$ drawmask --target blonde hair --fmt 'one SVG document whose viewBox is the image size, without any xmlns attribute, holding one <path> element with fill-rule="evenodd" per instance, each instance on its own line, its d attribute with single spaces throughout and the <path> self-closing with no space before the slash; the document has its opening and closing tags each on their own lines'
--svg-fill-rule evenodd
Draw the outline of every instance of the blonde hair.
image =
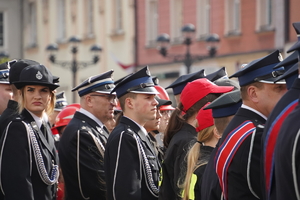
<svg viewBox="0 0 300 200">
<path fill-rule="evenodd" d="M 52 114 L 54 110 L 55 105 L 56 97 L 54 93 L 54 91 L 50 90 L 50 87 L 49 89 L 51 98 L 49 103 L 45 110 L 45 113 L 48 115 Z M 25 86 L 20 89 L 20 98 L 18 99 L 19 113 L 20 114 L 23 110 L 25 107 L 26 102 L 25 95 Z"/>
<path fill-rule="evenodd" d="M 211 140 L 213 138 L 215 125 L 213 125 L 198 132 L 197 138 L 197 142 L 190 148 L 187 154 L 187 168 L 185 178 L 183 183 L 180 188 L 183 188 L 184 192 L 183 196 L 183 200 L 189 200 L 189 194 L 191 179 L 192 176 L 194 171 L 199 167 L 203 165 L 206 165 L 208 161 L 206 160 L 199 160 L 200 154 L 201 156 L 200 148 L 202 144 L 200 142 L 204 143 Z"/>
</svg>

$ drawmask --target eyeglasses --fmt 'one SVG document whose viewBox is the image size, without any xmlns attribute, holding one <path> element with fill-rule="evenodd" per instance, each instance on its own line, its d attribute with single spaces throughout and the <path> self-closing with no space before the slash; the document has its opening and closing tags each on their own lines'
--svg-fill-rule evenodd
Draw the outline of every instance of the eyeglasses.
<svg viewBox="0 0 300 200">
<path fill-rule="evenodd" d="M 160 110 L 160 114 L 163 116 L 168 116 L 166 115 L 170 116 L 172 114 L 172 110 Z"/>
<path fill-rule="evenodd" d="M 116 95 L 106 95 L 98 94 L 94 94 L 89 96 L 98 96 L 107 98 L 110 102 L 113 102 L 117 100 L 117 99 Z"/>
</svg>

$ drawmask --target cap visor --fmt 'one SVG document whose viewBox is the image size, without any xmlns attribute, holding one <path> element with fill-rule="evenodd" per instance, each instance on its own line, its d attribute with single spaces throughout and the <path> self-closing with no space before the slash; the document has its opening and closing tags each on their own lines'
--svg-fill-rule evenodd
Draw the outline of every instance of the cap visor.
<svg viewBox="0 0 300 200">
<path fill-rule="evenodd" d="M 153 87 L 146 87 L 144 88 L 136 89 L 132 91 L 129 92 L 135 93 L 148 94 L 159 94 L 159 92 Z"/>
<path fill-rule="evenodd" d="M 217 85 L 213 88 L 212 88 L 210 93 L 225 93 L 233 90 L 235 88 L 232 86 L 217 86 Z"/>
<path fill-rule="evenodd" d="M 279 80 L 276 82 L 274 82 L 278 79 L 276 78 L 269 78 L 269 79 L 257 81 L 262 83 L 277 84 L 286 84 L 286 81 L 283 79 Z"/>
</svg>

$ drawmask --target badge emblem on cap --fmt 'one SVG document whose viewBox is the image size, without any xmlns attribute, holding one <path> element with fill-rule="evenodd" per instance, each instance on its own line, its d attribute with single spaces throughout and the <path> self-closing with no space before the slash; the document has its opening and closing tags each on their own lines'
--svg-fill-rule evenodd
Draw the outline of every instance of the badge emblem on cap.
<svg viewBox="0 0 300 200">
<path fill-rule="evenodd" d="M 36 75 L 36 77 L 39 81 L 40 80 L 44 77 L 43 76 L 39 70 Z"/>
</svg>

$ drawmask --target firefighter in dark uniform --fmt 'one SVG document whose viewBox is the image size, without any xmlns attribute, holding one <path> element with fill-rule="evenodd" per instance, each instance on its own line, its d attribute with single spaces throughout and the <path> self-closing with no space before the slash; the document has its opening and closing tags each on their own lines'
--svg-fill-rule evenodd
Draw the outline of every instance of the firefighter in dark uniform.
<svg viewBox="0 0 300 200">
<path fill-rule="evenodd" d="M 219 135 L 222 135 L 224 130 L 228 124 L 232 119 L 240 107 L 242 103 L 240 92 L 239 90 L 234 90 L 234 91 L 226 93 L 222 95 L 205 108 L 206 109 L 212 109 L 212 114 L 214 119 L 214 123 L 217 131 Z M 215 154 L 218 147 L 218 143 L 211 154 L 208 162 L 203 172 L 199 171 L 194 171 L 198 178 L 198 173 L 203 173 L 201 181 L 197 181 L 195 188 L 195 198 L 196 200 L 200 199 L 221 200 L 222 195 L 222 191 L 219 182 L 218 177 L 215 170 L 214 163 Z"/>
<path fill-rule="evenodd" d="M 262 172 L 264 176 L 263 187 L 264 194 L 264 199 L 275 199 L 276 193 L 272 189 L 272 185 L 274 185 L 275 179 L 273 178 L 274 172 L 274 151 L 278 133 L 281 127 L 284 120 L 288 115 L 296 106 L 298 103 L 298 98 L 300 94 L 300 79 L 297 78 L 298 74 L 298 52 L 294 51 L 290 56 L 285 59 L 276 66 L 274 68 L 284 67 L 285 71 L 283 75 L 278 77 L 275 81 L 285 80 L 287 85 L 288 91 L 279 101 L 274 108 L 267 120 L 262 138 L 262 145 L 263 150 L 262 159 Z M 299 28 L 298 33 L 300 30 L 300 23 L 298 23 Z"/>
<path fill-rule="evenodd" d="M 107 142 L 104 160 L 106 184 L 107 184 L 107 196 L 108 200 L 154 200 L 158 198 L 158 183 L 160 166 L 151 142 L 149 141 L 148 134 L 143 126 L 147 121 L 154 120 L 156 116 L 157 109 L 156 107 L 158 103 L 155 99 L 155 95 L 158 94 L 154 86 L 148 67 L 145 67 L 124 79 L 116 86 L 115 90 L 121 106 L 123 113 L 119 123 L 110 134 Z"/>
<path fill-rule="evenodd" d="M 274 169 L 273 178 L 276 181 L 272 181 L 272 185 L 270 197 L 269 199 L 300 199 L 299 187 L 300 181 L 299 168 L 300 154 L 299 131 L 300 127 L 298 122 L 300 118 L 300 108 L 299 103 L 300 99 L 298 97 L 298 102 L 295 104 L 298 104 L 293 111 L 291 111 L 287 117 L 283 121 L 277 137 L 274 153 Z M 298 37 L 298 41 L 287 51 L 290 52 L 296 50 L 299 57 L 300 44 L 299 40 L 300 28 L 300 23 L 292 23 L 295 29 Z M 298 77 L 295 81 L 293 87 L 294 92 L 299 95 L 299 80 L 300 76 L 298 73 Z M 299 63 L 297 63 L 298 67 L 298 71 L 300 72 Z M 291 103 L 295 102 L 288 99 Z M 292 97 L 292 94 L 288 95 Z"/>
<path fill-rule="evenodd" d="M 192 73 L 183 75 L 179 77 L 171 84 L 164 89 L 172 88 L 173 92 L 173 94 L 175 97 L 175 98 L 177 105 L 180 103 L 180 99 L 181 93 L 184 88 L 187 84 L 189 82 L 191 82 L 197 79 L 201 78 L 205 78 L 205 73 L 203 68 L 202 70 L 201 70 L 197 72 Z"/>
<path fill-rule="evenodd" d="M 105 147 L 108 136 L 108 132 L 106 128 L 103 124 L 108 120 L 112 118 L 114 113 L 114 109 L 116 105 L 116 94 L 109 94 L 115 86 L 112 78 L 113 70 L 101 74 L 90 77 L 72 90 L 73 91 L 78 91 L 80 98 L 80 110 L 75 112 L 74 116 L 67 126 L 60 140 L 59 149 L 59 157 L 65 184 L 65 200 L 84 199 L 88 199 L 92 200 L 97 199 L 105 199 L 106 191 L 104 176 L 104 166 L 103 162 Z"/>
<path fill-rule="evenodd" d="M 258 199 L 262 196 L 260 175 L 261 139 L 263 128 L 267 118 L 278 101 L 286 91 L 286 87 L 285 82 L 278 82 L 274 85 L 274 71 L 273 67 L 277 65 L 280 61 L 281 56 L 278 50 L 268 55 L 251 62 L 230 77 L 238 77 L 239 83 L 241 87 L 241 93 L 243 104 L 226 128 L 220 141 L 220 145 L 216 153 L 215 160 L 215 167 L 223 193 L 225 199 L 235 200 L 240 199 L 248 200 L 253 199 Z"/>
<path fill-rule="evenodd" d="M 35 199 L 48 200 L 56 200 L 57 182 L 59 174 L 58 169 L 58 157 L 49 123 L 45 119 L 46 112 L 50 112 L 54 109 L 55 96 L 53 91 L 60 85 L 54 83 L 52 74 L 44 65 L 34 65 L 24 68 L 20 74 L 19 80 L 14 83 L 16 88 L 20 90 L 19 112 L 21 112 L 19 116 L 12 120 L 8 125 L 3 135 L 1 142 L 2 149 L 0 154 L 1 172 L 1 190 L 4 195 L 4 199 L 14 199 L 31 200 Z"/>
<path fill-rule="evenodd" d="M 35 61 L 26 59 L 21 59 L 17 60 L 13 60 L 7 63 L 10 65 L 9 77 L 8 77 L 10 85 L 12 90 L 12 95 L 13 93 L 12 99 L 8 101 L 7 107 L 4 111 L 0 117 L 0 139 L 4 130 L 10 121 L 18 115 L 18 96 L 19 98 L 18 90 L 13 83 L 17 81 L 19 81 L 19 77 L 22 70 L 30 65 L 38 65 L 39 63 Z"/>
</svg>

